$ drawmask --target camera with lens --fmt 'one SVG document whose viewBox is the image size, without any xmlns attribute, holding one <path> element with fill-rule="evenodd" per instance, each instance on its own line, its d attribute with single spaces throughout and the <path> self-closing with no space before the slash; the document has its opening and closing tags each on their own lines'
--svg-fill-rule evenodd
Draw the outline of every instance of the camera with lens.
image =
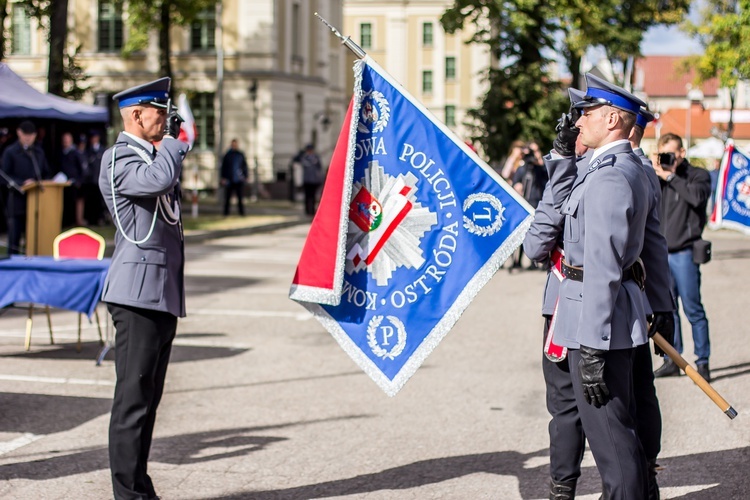
<svg viewBox="0 0 750 500">
<path fill-rule="evenodd" d="M 675 163 L 676 157 L 675 158 L 675 153 L 669 152 L 665 153 L 659 153 L 658 157 L 659 163 L 660 165 L 671 166 Z"/>
</svg>

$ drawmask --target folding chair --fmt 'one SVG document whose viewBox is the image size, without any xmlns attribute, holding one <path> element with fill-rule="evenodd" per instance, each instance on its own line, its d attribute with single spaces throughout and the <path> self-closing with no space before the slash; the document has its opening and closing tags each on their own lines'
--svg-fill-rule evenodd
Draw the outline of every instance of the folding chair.
<svg viewBox="0 0 750 500">
<path fill-rule="evenodd" d="M 99 260 L 103 259 L 106 244 L 104 238 L 100 235 L 84 227 L 77 227 L 66 231 L 58 235 L 53 242 L 53 255 L 55 259 L 71 258 L 84 259 L 95 259 Z M 81 352 L 81 340 L 82 318 L 83 314 L 79 313 L 78 324 L 77 351 Z M 95 311 L 95 317 L 101 346 L 104 344 L 99 317 L 97 308 Z M 26 333 L 30 342 L 30 331 Z M 50 321 L 50 335 L 52 339 L 51 323 Z"/>
</svg>

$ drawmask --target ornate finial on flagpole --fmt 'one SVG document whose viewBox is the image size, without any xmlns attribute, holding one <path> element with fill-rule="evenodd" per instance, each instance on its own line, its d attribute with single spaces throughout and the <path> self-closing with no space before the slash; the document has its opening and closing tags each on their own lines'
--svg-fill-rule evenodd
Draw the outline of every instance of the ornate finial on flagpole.
<svg viewBox="0 0 750 500">
<path fill-rule="evenodd" d="M 344 37 L 336 28 L 329 23 L 321 16 L 316 12 L 313 14 L 320 19 L 338 38 L 342 40 L 342 44 L 349 48 L 358 58 L 363 58 L 367 55 L 365 51 L 359 46 L 348 36 Z"/>
</svg>

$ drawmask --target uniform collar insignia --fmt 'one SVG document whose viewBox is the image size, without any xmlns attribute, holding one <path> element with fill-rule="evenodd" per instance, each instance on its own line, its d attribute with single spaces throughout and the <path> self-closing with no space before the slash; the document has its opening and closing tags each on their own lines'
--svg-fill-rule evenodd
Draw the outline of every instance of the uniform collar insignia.
<svg viewBox="0 0 750 500">
<path fill-rule="evenodd" d="M 591 172 L 600 168 L 614 165 L 616 160 L 616 155 L 611 154 L 602 158 L 598 158 L 588 167 L 588 172 Z"/>
</svg>

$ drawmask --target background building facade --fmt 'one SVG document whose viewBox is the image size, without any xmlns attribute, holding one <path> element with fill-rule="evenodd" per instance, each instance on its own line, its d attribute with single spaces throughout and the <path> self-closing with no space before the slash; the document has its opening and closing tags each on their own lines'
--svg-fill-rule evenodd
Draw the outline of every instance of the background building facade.
<svg viewBox="0 0 750 500">
<path fill-rule="evenodd" d="M 305 144 L 314 142 L 326 164 L 330 157 L 348 102 L 345 87 L 345 50 L 312 13 L 318 12 L 334 25 L 343 26 L 342 0 L 223 0 L 218 7 L 201 13 L 197 21 L 186 27 L 174 26 L 170 33 L 174 96 L 186 92 L 198 127 L 198 138 L 194 152 L 186 163 L 191 174 L 185 176 L 186 187 L 211 188 L 218 184 L 216 168 L 231 139 L 236 138 L 245 152 L 252 171 L 255 157 L 260 180 L 275 197 L 284 197 L 290 174 L 290 160 Z M 83 85 L 90 88 L 83 101 L 111 105 L 111 95 L 121 90 L 159 77 L 158 33 L 151 33 L 148 48 L 124 57 L 122 49 L 129 35 L 127 9 L 110 0 L 69 0 L 68 47 L 80 46 L 77 58 L 89 77 Z M 10 50 L 5 62 L 16 72 L 41 91 L 46 90 L 48 45 L 46 32 L 17 5 L 11 3 L 5 30 L 10 33 Z M 121 126 L 118 116 L 113 114 L 110 144 Z"/>
<path fill-rule="evenodd" d="M 467 33 L 446 34 L 440 23 L 441 16 L 454 2 L 450 0 L 344 0 L 344 29 L 342 33 L 349 36 L 429 110 L 461 138 L 468 139 L 469 134 L 464 124 L 468 119 L 467 114 L 468 109 L 479 107 L 487 89 L 486 85 L 480 75 L 491 64 L 491 56 L 486 47 L 476 44 L 466 44 Z M 355 57 L 348 52 L 347 89 L 350 95 L 353 82 L 351 67 Z"/>
</svg>

